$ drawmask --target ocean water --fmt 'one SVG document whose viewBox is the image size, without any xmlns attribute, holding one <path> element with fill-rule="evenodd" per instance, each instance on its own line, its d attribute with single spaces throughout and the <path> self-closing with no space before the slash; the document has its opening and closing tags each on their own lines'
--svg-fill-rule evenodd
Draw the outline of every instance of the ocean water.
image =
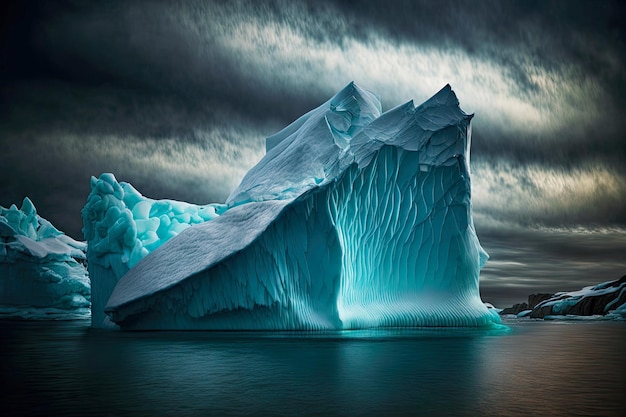
<svg viewBox="0 0 626 417">
<path fill-rule="evenodd" d="M 1 364 L 0 415 L 85 416 L 222 416 L 239 415 L 262 416 L 568 416 L 626 416 L 626 322 L 508 321 L 509 331 L 458 330 L 386 330 L 319 333 L 217 332 L 127 332 L 89 329 L 89 321 L 39 322 L 0 320 L 0 355 Z"/>
</svg>

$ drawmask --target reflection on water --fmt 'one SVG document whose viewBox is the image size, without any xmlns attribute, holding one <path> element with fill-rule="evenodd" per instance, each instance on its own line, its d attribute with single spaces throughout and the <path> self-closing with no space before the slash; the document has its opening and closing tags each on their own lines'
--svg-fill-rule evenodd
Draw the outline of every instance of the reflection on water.
<svg viewBox="0 0 626 417">
<path fill-rule="evenodd" d="M 88 322 L 0 322 L 3 386 L 0 415 L 310 415 L 626 415 L 626 372 L 622 351 L 626 343 L 626 322 L 583 323 L 530 322 L 510 323 L 511 331 L 447 330 L 387 330 L 315 333 L 116 332 L 88 329 Z"/>
</svg>

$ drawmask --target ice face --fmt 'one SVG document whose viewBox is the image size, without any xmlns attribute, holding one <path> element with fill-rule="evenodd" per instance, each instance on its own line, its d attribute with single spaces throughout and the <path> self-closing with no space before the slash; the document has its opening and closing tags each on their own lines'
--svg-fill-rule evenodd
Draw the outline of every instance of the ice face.
<svg viewBox="0 0 626 417">
<path fill-rule="evenodd" d="M 71 318 L 89 315 L 90 297 L 90 283 L 84 264 L 86 260 L 86 243 L 75 241 L 58 230 L 49 222 L 38 215 L 31 199 L 25 198 L 20 209 L 13 205 L 8 208 L 0 207 L 0 314 L 26 318 Z"/>
<path fill-rule="evenodd" d="M 189 228 L 163 244 L 126 273 L 114 287 L 104 309 L 114 322 L 128 329 L 346 329 L 375 327 L 432 326 L 490 326 L 500 322 L 498 315 L 481 302 L 478 290 L 478 274 L 487 257 L 476 236 L 471 215 L 469 163 L 469 127 L 472 116 L 462 112 L 449 85 L 417 108 L 410 102 L 379 115 L 381 106 L 376 96 L 351 83 L 334 97 L 267 140 L 267 155 L 247 174 L 228 199 L 220 217 Z"/>
</svg>

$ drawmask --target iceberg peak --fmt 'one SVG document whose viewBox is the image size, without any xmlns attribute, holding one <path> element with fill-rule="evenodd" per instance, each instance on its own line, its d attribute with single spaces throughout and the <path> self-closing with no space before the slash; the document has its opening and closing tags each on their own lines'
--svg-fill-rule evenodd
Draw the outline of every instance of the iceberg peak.
<svg viewBox="0 0 626 417">
<path fill-rule="evenodd" d="M 380 116 L 381 104 L 376 95 L 359 87 L 354 83 L 350 83 L 321 106 L 309 112 L 276 134 L 269 137 L 266 142 L 267 153 L 263 159 L 246 174 L 240 184 L 226 200 L 226 205 L 233 206 L 255 201 L 295 198 L 303 192 L 337 176 L 341 163 L 347 156 L 346 151 L 350 142 L 362 129 Z"/>
</svg>

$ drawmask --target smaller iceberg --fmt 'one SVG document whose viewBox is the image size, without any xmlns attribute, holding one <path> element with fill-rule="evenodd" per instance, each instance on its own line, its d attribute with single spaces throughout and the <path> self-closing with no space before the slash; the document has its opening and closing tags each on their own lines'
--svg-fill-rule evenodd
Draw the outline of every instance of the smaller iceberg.
<svg viewBox="0 0 626 417">
<path fill-rule="evenodd" d="M 0 207 L 0 316 L 40 319 L 90 317 L 90 283 L 86 267 L 86 243 L 76 241 L 57 229 L 48 221 L 40 217 L 30 199 L 25 197 L 21 209 L 12 204 L 9 208 Z"/>
</svg>

